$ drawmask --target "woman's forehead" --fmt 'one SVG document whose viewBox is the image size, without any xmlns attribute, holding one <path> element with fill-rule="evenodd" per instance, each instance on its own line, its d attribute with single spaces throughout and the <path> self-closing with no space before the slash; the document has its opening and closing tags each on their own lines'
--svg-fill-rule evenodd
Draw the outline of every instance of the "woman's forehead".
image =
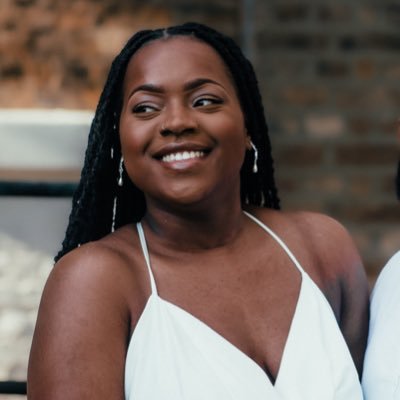
<svg viewBox="0 0 400 400">
<path fill-rule="evenodd" d="M 200 73 L 205 71 L 228 79 L 235 86 L 236 86 L 229 70 L 223 59 L 213 47 L 207 43 L 199 39 L 189 36 L 177 35 L 157 39 L 147 43 L 134 54 L 129 62 L 126 73 L 126 77 L 129 81 L 129 75 L 140 73 L 143 74 L 156 76 L 162 73 L 179 70 L 183 73 L 187 70 Z"/>
</svg>

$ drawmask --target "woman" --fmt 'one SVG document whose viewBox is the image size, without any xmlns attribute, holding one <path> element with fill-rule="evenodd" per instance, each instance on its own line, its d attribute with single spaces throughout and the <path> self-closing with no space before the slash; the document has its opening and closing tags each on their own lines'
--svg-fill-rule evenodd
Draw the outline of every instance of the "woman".
<svg viewBox="0 0 400 400">
<path fill-rule="evenodd" d="M 371 316 L 370 320 L 368 344 L 366 353 L 362 380 L 365 399 L 370 400 L 391 399 L 396 400 L 400 400 L 400 348 L 399 344 L 400 328 L 400 251 L 394 254 L 383 268 L 379 275 L 371 295 Z M 396 189 L 397 197 L 400 201 L 400 160 L 397 166 Z M 399 122 L 397 134 L 400 138 L 400 124 Z"/>
<path fill-rule="evenodd" d="M 114 62 L 92 124 L 82 177 L 74 198 L 70 221 L 62 249 L 44 290 L 30 357 L 28 387 L 30 399 L 192 399 L 362 399 L 359 378 L 367 332 L 368 291 L 365 276 L 359 256 L 347 233 L 338 223 L 325 216 L 305 212 L 281 213 L 274 181 L 270 145 L 258 86 L 252 67 L 232 40 L 203 25 L 190 23 L 178 27 L 140 32 L 133 36 Z"/>
<path fill-rule="evenodd" d="M 400 330 L 399 317 L 400 293 L 399 289 L 400 275 L 400 251 L 391 257 L 383 269 L 378 278 L 371 297 L 371 310 L 370 333 L 366 355 L 362 381 L 365 399 L 370 400 L 390 399 L 396 400 L 400 400 L 400 363 L 399 340 Z"/>
</svg>

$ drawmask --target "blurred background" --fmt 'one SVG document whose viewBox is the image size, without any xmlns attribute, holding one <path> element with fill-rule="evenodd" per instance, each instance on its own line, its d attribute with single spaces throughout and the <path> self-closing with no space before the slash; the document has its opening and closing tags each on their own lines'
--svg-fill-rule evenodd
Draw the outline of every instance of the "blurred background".
<svg viewBox="0 0 400 400">
<path fill-rule="evenodd" d="M 146 0 L 0 0 L 0 218 L 0 380 L 25 380 L 27 358 L 40 295 L 54 255 L 59 248 L 67 222 L 70 203 L 68 187 L 78 180 L 87 138 L 88 128 L 111 62 L 129 37 L 137 30 L 193 21 L 205 23 L 235 38 L 252 61 L 257 72 L 269 125 L 282 208 L 314 210 L 329 214 L 347 227 L 361 252 L 371 285 L 385 262 L 400 246 L 400 209 L 395 193 L 395 180 L 399 149 L 396 128 L 400 113 L 400 2 L 393 0 L 339 0 L 332 2 L 317 0 Z M 45 196 L 28 190 L 21 194 L 19 185 L 39 182 L 55 182 L 61 185 L 58 192 Z"/>
</svg>

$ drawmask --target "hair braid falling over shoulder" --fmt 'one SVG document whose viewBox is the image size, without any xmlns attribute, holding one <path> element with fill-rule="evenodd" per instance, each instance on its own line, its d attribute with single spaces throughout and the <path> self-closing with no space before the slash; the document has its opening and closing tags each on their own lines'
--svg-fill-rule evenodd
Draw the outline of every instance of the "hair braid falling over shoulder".
<svg viewBox="0 0 400 400">
<path fill-rule="evenodd" d="M 62 248 L 55 258 L 56 261 L 65 254 L 81 244 L 101 238 L 111 232 L 114 198 L 118 205 L 115 217 L 115 227 L 140 220 L 144 214 L 146 206 L 143 193 L 125 176 L 123 187 L 118 186 L 118 168 L 121 152 L 119 137 L 119 120 L 122 104 L 122 86 L 128 62 L 138 49 L 152 41 L 178 35 L 189 36 L 205 42 L 217 51 L 229 70 L 236 88 L 245 119 L 247 131 L 258 150 L 259 159 L 257 175 L 252 172 L 252 155 L 247 152 L 241 171 L 241 203 L 279 209 L 279 200 L 274 178 L 274 170 L 267 124 L 257 80 L 252 66 L 232 39 L 204 25 L 196 23 L 187 23 L 182 25 L 161 29 L 140 31 L 131 37 L 117 57 L 113 61 L 90 128 L 84 164 L 79 183 L 72 200 L 72 209 Z"/>
</svg>

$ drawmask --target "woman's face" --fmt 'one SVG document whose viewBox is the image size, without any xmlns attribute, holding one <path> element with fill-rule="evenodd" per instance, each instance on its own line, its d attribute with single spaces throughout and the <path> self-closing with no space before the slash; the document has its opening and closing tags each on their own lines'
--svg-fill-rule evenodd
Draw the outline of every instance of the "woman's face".
<svg viewBox="0 0 400 400">
<path fill-rule="evenodd" d="M 143 47 L 133 56 L 128 65 L 123 86 L 123 106 L 120 118 L 120 137 L 126 170 L 131 179 L 145 194 L 147 203 L 158 202 L 187 205 L 196 203 L 206 199 L 218 200 L 218 195 L 240 195 L 240 171 L 249 142 L 245 127 L 243 115 L 232 79 L 223 61 L 213 48 L 201 41 L 189 37 L 175 36 L 152 42 Z"/>
</svg>

